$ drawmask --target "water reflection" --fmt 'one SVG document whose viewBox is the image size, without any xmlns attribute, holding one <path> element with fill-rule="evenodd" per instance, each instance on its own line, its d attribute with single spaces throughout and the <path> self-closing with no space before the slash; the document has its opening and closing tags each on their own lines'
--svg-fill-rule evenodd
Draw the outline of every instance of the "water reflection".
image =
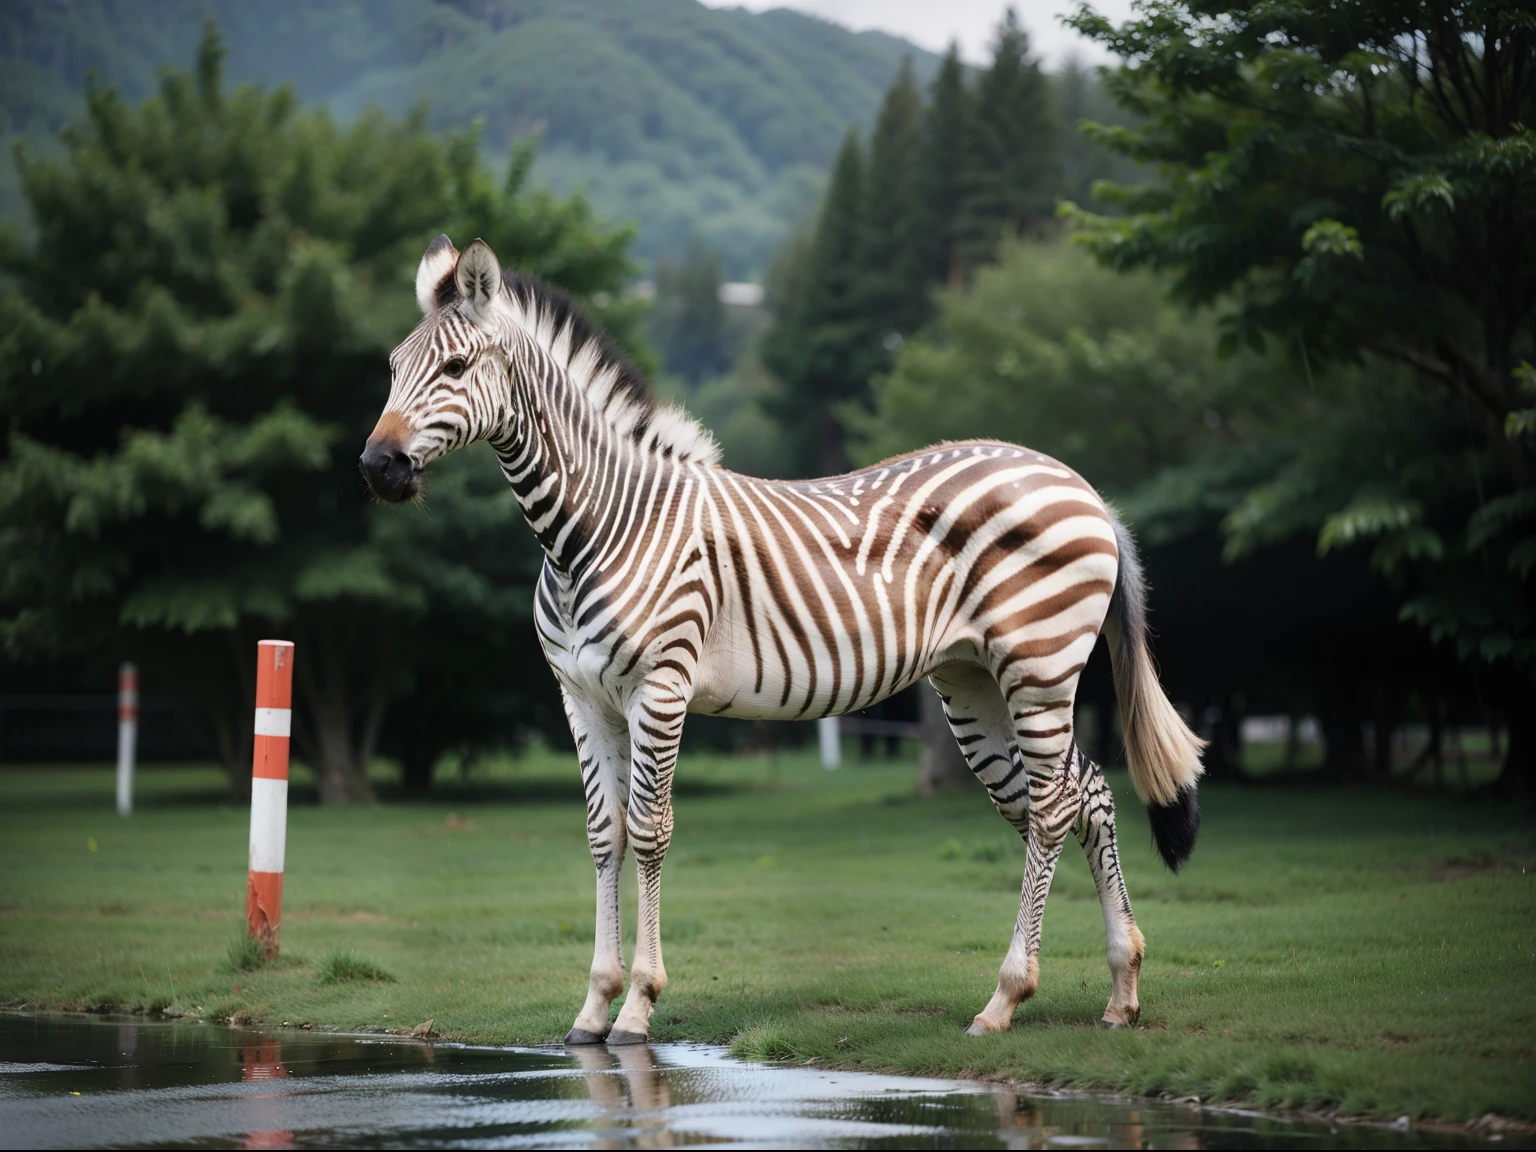
<svg viewBox="0 0 1536 1152">
<path fill-rule="evenodd" d="M 262 1037 L 257 1043 L 241 1046 L 240 1051 L 242 1081 L 247 1083 L 287 1079 L 289 1074 L 281 1059 L 280 1043 L 276 1037 Z M 251 1107 L 250 1123 L 254 1126 L 243 1142 L 246 1149 L 289 1149 L 295 1147 L 293 1132 L 261 1126 L 275 1111 L 270 1102 L 281 1098 L 277 1092 L 244 1097 Z"/>
<path fill-rule="evenodd" d="M 603 1149 L 676 1147 L 678 1140 L 669 1126 L 667 1111 L 673 1106 L 668 1075 L 647 1045 L 626 1045 L 611 1049 L 601 1046 L 580 1046 L 569 1050 L 583 1071 L 588 1095 L 600 1111 L 601 1120 L 612 1129 L 603 1132 L 590 1146 Z"/>
<path fill-rule="evenodd" d="M 1263 1115 L 1076 1094 L 1026 1094 L 979 1083 L 878 1076 L 734 1061 L 720 1048 L 683 1045 L 566 1049 L 499 1049 L 427 1044 L 393 1037 L 328 1035 L 286 1030 L 0 1014 L 0 1113 L 6 1145 L 26 1147 L 116 1146 L 257 1148 L 350 1147 L 499 1147 L 668 1148 L 701 1143 L 783 1147 L 1201 1148 L 1342 1147 L 1464 1147 L 1479 1143 L 1469 1137 L 1287 1122 Z"/>
</svg>

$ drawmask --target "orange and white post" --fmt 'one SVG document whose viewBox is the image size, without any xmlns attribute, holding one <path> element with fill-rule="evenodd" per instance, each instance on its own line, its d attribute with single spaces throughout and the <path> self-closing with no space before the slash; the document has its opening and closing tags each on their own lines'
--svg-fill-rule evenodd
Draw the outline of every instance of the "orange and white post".
<svg viewBox="0 0 1536 1152">
<path fill-rule="evenodd" d="M 139 697 L 137 671 L 133 664 L 125 663 L 120 666 L 118 681 L 118 728 L 116 798 L 118 815 L 125 817 L 132 814 L 133 780 L 135 763 Z"/>
<path fill-rule="evenodd" d="M 285 849 L 294 645 L 289 641 L 265 640 L 258 643 L 247 903 L 248 936 L 260 941 L 269 959 L 278 955 Z"/>
</svg>

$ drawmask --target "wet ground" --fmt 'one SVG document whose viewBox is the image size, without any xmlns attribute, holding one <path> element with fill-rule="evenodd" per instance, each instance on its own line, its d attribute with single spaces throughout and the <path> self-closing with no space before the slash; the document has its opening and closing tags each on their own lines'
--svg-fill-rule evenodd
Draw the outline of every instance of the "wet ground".
<svg viewBox="0 0 1536 1152">
<path fill-rule="evenodd" d="M 735 1061 L 716 1046 L 672 1045 L 618 1049 L 498 1048 L 435 1044 L 384 1036 L 329 1035 L 304 1031 L 52 1015 L 0 1014 L 0 1147 L 467 1148 L 641 1148 L 738 1144 L 751 1147 L 1182 1148 L 1435 1148 L 1479 1145 L 1469 1137 L 1360 1126 L 1294 1122 L 1259 1114 L 1082 1094 L 1024 1094 L 972 1082 L 880 1076 Z"/>
</svg>

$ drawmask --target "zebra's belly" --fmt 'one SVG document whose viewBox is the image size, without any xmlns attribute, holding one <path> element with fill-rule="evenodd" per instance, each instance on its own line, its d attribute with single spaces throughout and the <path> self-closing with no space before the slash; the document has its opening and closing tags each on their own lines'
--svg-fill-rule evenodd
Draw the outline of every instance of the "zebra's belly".
<svg viewBox="0 0 1536 1152">
<path fill-rule="evenodd" d="M 782 664 L 775 660 L 760 661 L 749 642 L 716 644 L 713 637 L 699 666 L 688 711 L 692 713 L 745 719 L 804 720 L 830 716 L 865 708 L 918 682 L 932 669 L 928 665 L 905 669 L 896 679 L 886 675 L 876 684 L 867 669 L 832 668 L 824 662 L 813 677 L 805 665 L 791 672 L 787 686 Z M 930 666 L 976 659 L 974 646 L 958 644 L 933 656 Z"/>
</svg>

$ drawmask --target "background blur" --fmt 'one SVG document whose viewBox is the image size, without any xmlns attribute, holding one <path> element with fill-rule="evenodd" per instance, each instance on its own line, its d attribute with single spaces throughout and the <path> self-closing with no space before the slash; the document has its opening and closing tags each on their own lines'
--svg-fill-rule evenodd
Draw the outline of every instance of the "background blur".
<svg viewBox="0 0 1536 1152">
<path fill-rule="evenodd" d="M 411 276 L 432 236 L 486 237 L 502 260 L 563 286 L 602 319 L 666 395 L 683 400 L 722 441 L 727 467 L 782 478 L 835 472 L 943 438 L 1005 437 L 1063 458 L 1123 508 L 1144 543 L 1164 683 L 1207 738 L 1211 776 L 1530 795 L 1533 783 L 1536 372 L 1536 23 L 1494 4 L 1107 6 L 1104 17 L 1055 5 L 956 5 L 950 53 L 926 13 L 888 8 L 925 46 L 794 11 L 707 7 L 690 0 L 381 0 L 367 4 L 13 0 L 0 9 L 0 131 L 14 144 L 0 177 L 0 764 L 110 760 L 116 664 L 137 662 L 145 695 L 142 759 L 217 759 L 237 795 L 248 779 L 252 648 L 265 635 L 298 642 L 295 746 L 328 801 L 366 800 L 568 736 L 529 618 L 539 553 L 486 450 L 470 450 L 437 465 L 427 506 L 385 511 L 369 502 L 353 461 L 388 393 L 386 354 L 415 321 Z M 920 692 L 848 725 L 910 753 L 925 790 L 954 778 L 947 731 L 927 741 Z M 1098 655 L 1082 687 L 1082 743 L 1106 759 L 1119 757 L 1107 668 Z M 689 739 L 749 754 L 808 738 L 804 728 L 697 720 Z M 881 26 L 870 5 L 819 5 L 864 29 Z"/>
</svg>

